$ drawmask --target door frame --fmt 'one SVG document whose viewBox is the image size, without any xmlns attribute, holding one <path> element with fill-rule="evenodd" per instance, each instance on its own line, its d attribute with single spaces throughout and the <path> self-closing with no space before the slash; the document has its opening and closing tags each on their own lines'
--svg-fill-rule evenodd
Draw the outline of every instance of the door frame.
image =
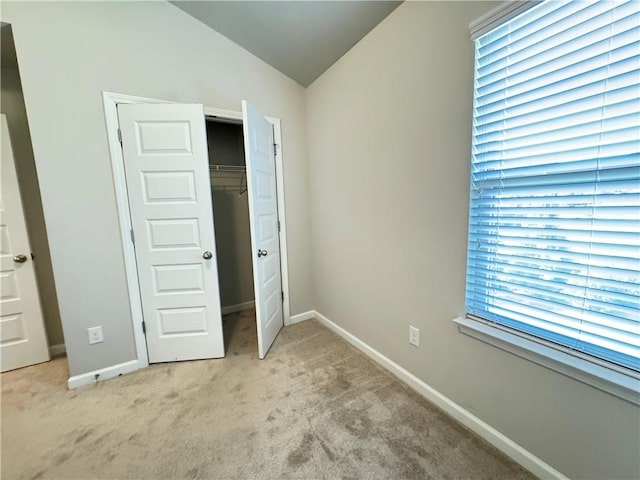
<svg viewBox="0 0 640 480">
<path fill-rule="evenodd" d="M 123 154 L 118 134 L 119 124 L 116 104 L 141 104 L 178 103 L 169 101 L 103 91 L 102 93 L 107 134 L 119 222 L 121 242 L 123 249 L 126 276 L 138 368 L 144 368 L 149 365 L 145 333 L 142 326 L 143 315 L 134 245 L 131 240 L 132 223 L 130 215 Z M 282 141 L 280 119 L 271 117 L 264 117 L 274 126 L 274 140 L 277 146 L 275 159 L 278 217 L 280 224 L 280 250 L 282 285 L 284 296 L 283 307 L 284 325 L 290 325 L 290 306 L 287 246 L 287 230 L 286 223 Z M 223 119 L 242 121 L 242 112 L 204 106 L 204 115 L 217 117 Z"/>
</svg>

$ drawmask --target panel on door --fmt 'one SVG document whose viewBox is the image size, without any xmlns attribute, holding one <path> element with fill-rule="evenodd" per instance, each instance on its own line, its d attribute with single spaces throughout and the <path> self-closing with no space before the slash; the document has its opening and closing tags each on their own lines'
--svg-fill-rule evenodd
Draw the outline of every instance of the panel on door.
<svg viewBox="0 0 640 480">
<path fill-rule="evenodd" d="M 18 183 L 6 117 L 1 115 L 1 139 L 2 143 L 0 201 L 0 365 L 2 372 L 46 361 L 50 359 L 32 258 Z"/>
<path fill-rule="evenodd" d="M 264 358 L 283 325 L 282 287 L 278 225 L 274 139 L 273 126 L 257 109 L 247 102 L 242 101 L 243 123 L 248 185 L 248 198 L 251 228 L 252 255 L 259 358 Z"/>
<path fill-rule="evenodd" d="M 215 245 L 215 239 L 203 105 L 167 104 L 119 104 L 118 109 L 127 185 L 143 314 L 145 323 L 149 363 L 224 357 L 224 348 Z"/>
</svg>

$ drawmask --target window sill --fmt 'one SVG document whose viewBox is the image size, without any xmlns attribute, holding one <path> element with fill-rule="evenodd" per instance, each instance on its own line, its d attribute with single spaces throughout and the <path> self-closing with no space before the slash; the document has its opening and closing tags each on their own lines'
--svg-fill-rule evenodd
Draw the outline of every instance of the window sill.
<svg viewBox="0 0 640 480">
<path fill-rule="evenodd" d="M 568 353 L 553 345 L 532 340 L 526 337 L 514 334 L 507 330 L 489 323 L 464 317 L 459 317 L 453 320 L 458 326 L 460 332 L 560 373 L 587 384 L 637 405 L 640 405 L 640 377 L 633 376 L 580 356 Z"/>
</svg>

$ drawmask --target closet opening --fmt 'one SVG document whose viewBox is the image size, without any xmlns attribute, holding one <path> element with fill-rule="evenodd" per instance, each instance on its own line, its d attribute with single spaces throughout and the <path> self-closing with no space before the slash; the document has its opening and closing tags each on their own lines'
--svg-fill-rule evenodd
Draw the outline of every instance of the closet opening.
<svg viewBox="0 0 640 480">
<path fill-rule="evenodd" d="M 232 355 L 257 351 L 257 340 L 249 213 L 243 130 L 242 121 L 205 116 L 209 161 L 209 171 L 211 186 L 218 271 L 225 351 Z"/>
</svg>

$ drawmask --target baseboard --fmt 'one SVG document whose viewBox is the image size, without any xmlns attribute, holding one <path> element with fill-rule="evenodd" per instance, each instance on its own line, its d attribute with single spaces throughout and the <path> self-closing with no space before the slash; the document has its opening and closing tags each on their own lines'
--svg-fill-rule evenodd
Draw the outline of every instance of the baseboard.
<svg viewBox="0 0 640 480">
<path fill-rule="evenodd" d="M 115 365 L 79 375 L 73 376 L 68 379 L 68 388 L 73 389 L 96 383 L 138 370 L 140 367 L 138 360 L 133 360 L 131 361 Z"/>
<path fill-rule="evenodd" d="M 238 304 L 222 307 L 221 312 L 222 310 L 222 315 L 225 315 L 249 309 L 255 307 L 255 300 L 250 301 Z"/>
<path fill-rule="evenodd" d="M 49 346 L 49 352 L 51 357 L 54 358 L 65 354 L 66 352 L 66 347 L 64 343 L 60 344 L 52 345 Z"/>
<path fill-rule="evenodd" d="M 327 327 L 339 335 L 379 364 L 388 370 L 460 423 L 465 426 L 497 448 L 516 462 L 539 478 L 546 478 L 567 479 L 567 477 L 474 415 L 394 362 L 318 312 L 313 312 L 314 317 Z"/>
<path fill-rule="evenodd" d="M 314 318 L 317 316 L 317 312 L 316 312 L 312 310 L 310 311 L 309 311 L 294 315 L 290 317 L 288 323 L 287 321 L 287 325 L 291 325 L 307 320 Z"/>
</svg>

